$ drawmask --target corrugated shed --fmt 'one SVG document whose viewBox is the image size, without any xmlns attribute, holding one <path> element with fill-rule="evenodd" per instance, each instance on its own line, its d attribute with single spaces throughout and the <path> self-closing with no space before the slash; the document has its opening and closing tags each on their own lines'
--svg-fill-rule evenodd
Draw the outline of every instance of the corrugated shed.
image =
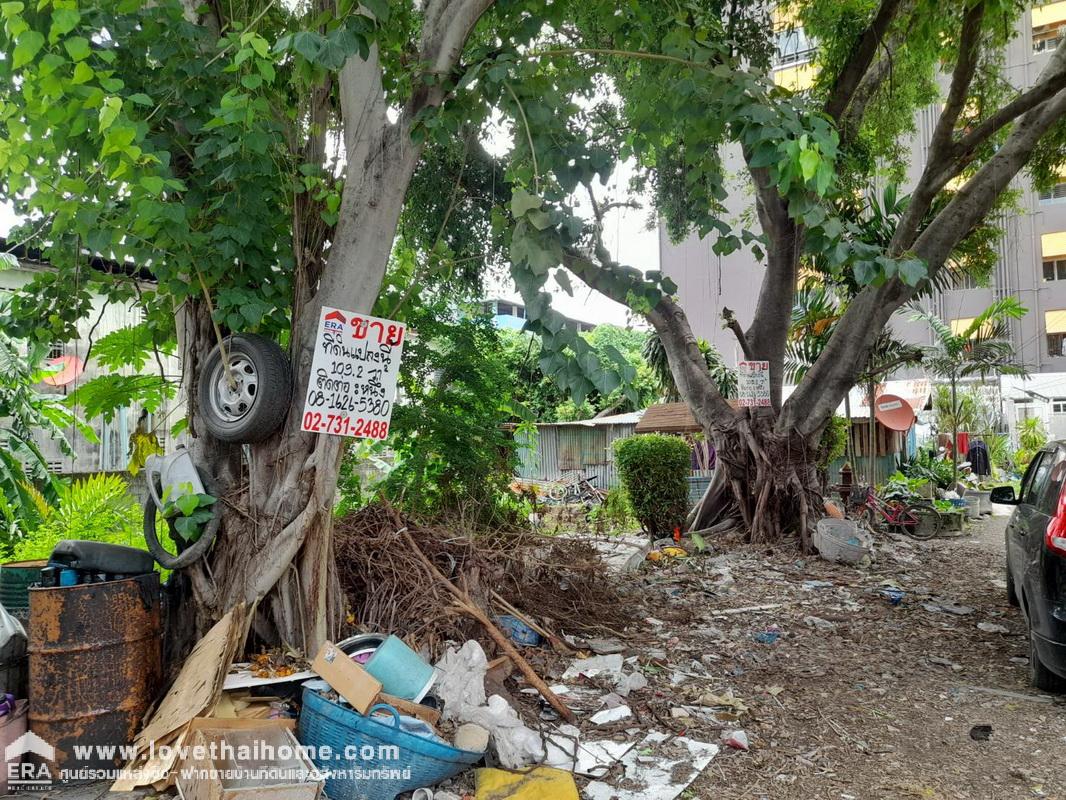
<svg viewBox="0 0 1066 800">
<path fill-rule="evenodd" d="M 532 481 L 558 481 L 580 470 L 599 488 L 611 488 L 619 484 L 614 466 L 613 444 L 616 439 L 634 436 L 636 419 L 618 424 L 596 420 L 590 425 L 588 420 L 571 423 L 539 424 L 535 443 L 519 439 L 517 473 L 520 478 Z"/>
</svg>

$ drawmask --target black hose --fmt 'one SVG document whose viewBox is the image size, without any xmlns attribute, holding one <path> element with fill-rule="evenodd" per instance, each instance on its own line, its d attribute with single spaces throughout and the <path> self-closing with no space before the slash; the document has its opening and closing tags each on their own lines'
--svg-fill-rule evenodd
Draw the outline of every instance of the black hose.
<svg viewBox="0 0 1066 800">
<path fill-rule="evenodd" d="M 209 550 L 220 528 L 222 515 L 221 508 L 222 504 L 217 485 L 213 478 L 196 468 L 206 492 L 215 497 L 216 501 L 212 510 L 212 517 L 204 527 L 199 538 L 188 548 L 177 554 L 172 554 L 160 544 L 156 529 L 156 517 L 157 507 L 150 493 L 145 502 L 143 527 L 147 548 L 159 565 L 166 569 L 177 570 L 190 566 L 204 556 Z"/>
</svg>

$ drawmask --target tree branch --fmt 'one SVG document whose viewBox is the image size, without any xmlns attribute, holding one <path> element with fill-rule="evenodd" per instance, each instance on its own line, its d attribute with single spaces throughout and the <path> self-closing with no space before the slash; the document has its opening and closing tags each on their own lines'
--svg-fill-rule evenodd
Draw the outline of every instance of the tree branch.
<svg viewBox="0 0 1066 800">
<path fill-rule="evenodd" d="M 833 85 L 824 108 L 825 114 L 834 120 L 839 120 L 851 101 L 873 62 L 879 47 L 887 31 L 898 14 L 905 0 L 883 0 L 870 24 L 856 41 Z"/>
<path fill-rule="evenodd" d="M 768 248 L 766 269 L 763 278 L 752 323 L 746 333 L 746 355 L 750 358 L 770 361 L 771 400 L 774 410 L 779 409 L 783 382 L 783 368 L 787 337 L 798 274 L 798 265 L 804 236 L 802 227 L 789 217 L 785 198 L 781 196 L 765 168 L 749 168 L 756 190 L 756 207 L 762 229 L 774 246 Z"/>
<path fill-rule="evenodd" d="M 978 61 L 980 38 L 986 3 L 982 1 L 970 8 L 964 16 L 960 36 L 959 52 L 945 103 L 931 138 L 924 169 L 911 195 L 911 200 L 896 229 L 889 247 L 890 254 L 898 255 L 906 251 L 913 242 L 922 220 L 928 212 L 937 194 L 951 177 L 940 182 L 939 177 L 944 171 L 941 165 L 950 158 L 953 132 L 963 109 Z"/>
<path fill-rule="evenodd" d="M 894 312 L 918 293 L 918 287 L 907 286 L 897 277 L 878 287 L 867 287 L 854 298 L 839 321 L 823 353 L 785 405 L 777 424 L 778 430 L 810 434 L 831 415 L 860 372 L 877 336 Z M 961 240 L 988 214 L 1001 194 L 1024 166 L 1043 135 L 1066 114 L 1066 89 L 1030 111 L 1018 120 L 1004 144 L 960 190 L 915 241 L 913 251 L 928 265 L 929 279 L 933 279 Z M 1066 51 L 1061 47 L 1056 53 L 1057 69 L 1066 70 Z"/>
<path fill-rule="evenodd" d="M 722 317 L 726 327 L 733 333 L 746 359 L 752 359 L 753 356 L 744 331 L 731 309 L 724 307 L 722 311 Z"/>
<path fill-rule="evenodd" d="M 671 297 L 663 295 L 657 305 L 645 315 L 659 335 L 681 396 L 689 405 L 697 421 L 707 432 L 731 430 L 735 424 L 735 416 L 715 384 L 684 312 Z M 589 286 L 617 302 L 625 304 L 628 298 L 611 274 L 615 267 L 598 264 L 587 254 L 573 247 L 564 248 L 563 265 Z"/>
</svg>

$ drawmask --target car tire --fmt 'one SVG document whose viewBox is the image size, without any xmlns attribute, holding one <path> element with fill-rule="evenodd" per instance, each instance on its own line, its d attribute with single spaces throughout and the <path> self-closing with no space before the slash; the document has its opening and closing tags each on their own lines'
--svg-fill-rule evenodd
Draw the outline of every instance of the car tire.
<svg viewBox="0 0 1066 800">
<path fill-rule="evenodd" d="M 1066 693 L 1066 679 L 1052 672 L 1040 661 L 1034 638 L 1030 630 L 1029 641 L 1029 675 L 1031 685 L 1040 690 L 1055 693 Z"/>
<path fill-rule="evenodd" d="M 291 403 L 293 384 L 291 367 L 287 356 L 278 344 L 265 337 L 253 334 L 239 334 L 228 337 L 223 343 L 234 381 L 231 386 L 223 362 L 221 347 L 216 346 L 207 357 L 200 372 L 197 390 L 199 409 L 206 431 L 223 442 L 240 444 L 260 442 L 272 435 L 283 424 Z"/>
<path fill-rule="evenodd" d="M 1005 561 L 1006 571 L 1006 594 L 1009 605 L 1016 607 L 1020 607 L 1020 599 L 1018 595 L 1014 579 L 1010 568 L 1009 559 Z"/>
</svg>

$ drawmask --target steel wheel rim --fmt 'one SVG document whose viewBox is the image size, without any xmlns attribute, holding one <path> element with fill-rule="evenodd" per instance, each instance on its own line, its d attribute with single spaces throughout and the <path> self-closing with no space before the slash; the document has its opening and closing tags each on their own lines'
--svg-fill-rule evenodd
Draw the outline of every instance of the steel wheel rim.
<svg viewBox="0 0 1066 800">
<path fill-rule="evenodd" d="M 257 369 L 251 359 L 243 354 L 230 354 L 229 360 L 230 376 L 220 360 L 212 372 L 210 380 L 212 390 L 209 397 L 212 412 L 219 418 L 228 423 L 238 422 L 249 414 L 258 395 L 259 382 Z M 232 375 L 233 385 L 229 383 Z"/>
</svg>

